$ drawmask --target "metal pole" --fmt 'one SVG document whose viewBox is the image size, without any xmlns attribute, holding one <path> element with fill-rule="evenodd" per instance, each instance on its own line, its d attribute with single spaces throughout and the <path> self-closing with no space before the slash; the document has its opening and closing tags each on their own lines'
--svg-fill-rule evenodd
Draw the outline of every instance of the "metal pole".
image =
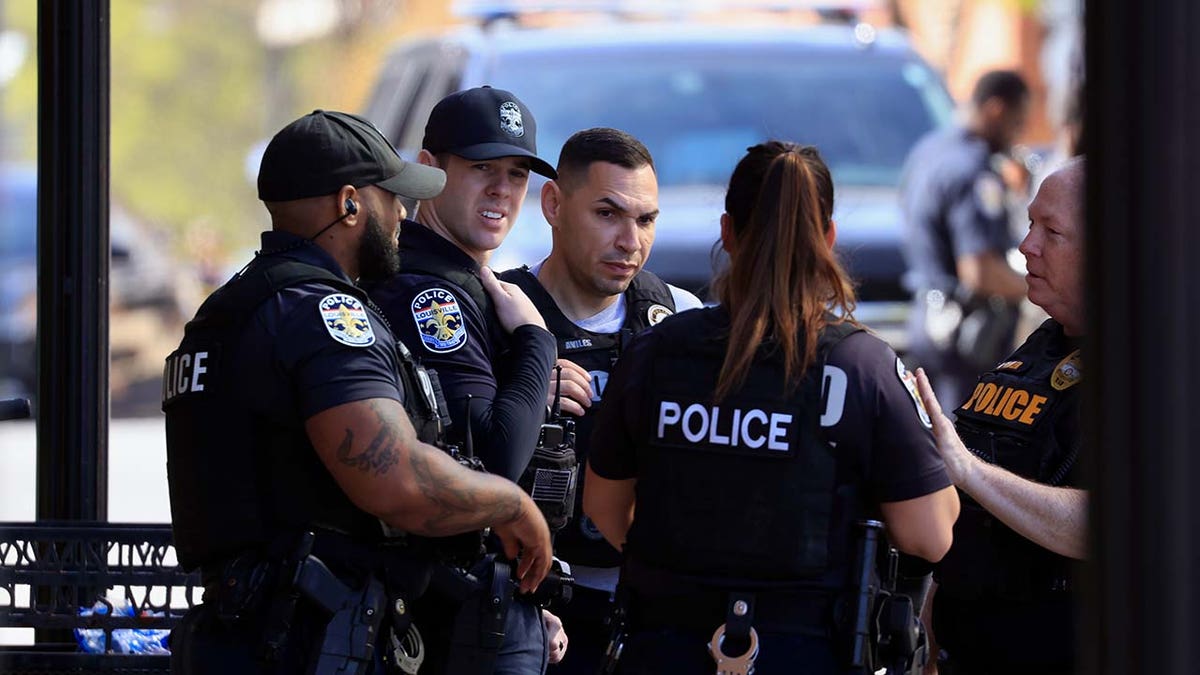
<svg viewBox="0 0 1200 675">
<path fill-rule="evenodd" d="M 107 457 L 109 394 L 109 226 L 108 211 L 109 109 L 109 0 L 38 0 L 39 125 L 38 130 L 38 308 L 37 519 L 103 520 L 107 518 Z"/>
<path fill-rule="evenodd" d="M 1200 104 L 1200 47 L 1194 38 L 1200 31 L 1200 4 L 1190 0 L 1089 0 L 1086 15 L 1087 42 L 1088 252 L 1089 310 L 1085 418 L 1090 435 L 1084 446 L 1093 450 L 1091 536 L 1093 561 L 1089 564 L 1082 639 L 1085 673 L 1194 673 L 1200 658 L 1200 585 L 1195 566 L 1200 557 L 1200 490 L 1196 490 L 1199 462 L 1200 417 L 1194 409 L 1200 373 L 1196 335 L 1200 335 L 1200 230 L 1195 223 L 1197 187 L 1200 183 L 1200 133 L 1196 122 Z"/>
</svg>

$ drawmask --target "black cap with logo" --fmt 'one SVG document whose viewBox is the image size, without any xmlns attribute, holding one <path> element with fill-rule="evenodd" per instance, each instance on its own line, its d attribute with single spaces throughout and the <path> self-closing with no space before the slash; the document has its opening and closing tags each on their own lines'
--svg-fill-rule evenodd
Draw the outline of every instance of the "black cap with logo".
<svg viewBox="0 0 1200 675">
<path fill-rule="evenodd" d="M 536 153 L 536 122 L 531 112 L 518 98 L 508 91 L 483 86 L 450 94 L 437 103 L 433 109 L 426 127 L 422 147 L 435 155 L 445 152 L 472 160 L 483 160 L 511 156 L 529 157 L 533 171 L 549 178 L 558 177 L 552 165 L 538 157 Z"/>
<path fill-rule="evenodd" d="M 345 185 L 360 187 L 374 185 L 401 196 L 425 200 L 438 195 L 445 185 L 445 173 L 439 169 L 403 160 L 379 130 L 365 118 L 342 112 L 317 110 L 287 125 L 272 138 L 264 152 L 258 177 L 258 196 L 263 202 L 287 201 L 334 194 Z"/>
</svg>

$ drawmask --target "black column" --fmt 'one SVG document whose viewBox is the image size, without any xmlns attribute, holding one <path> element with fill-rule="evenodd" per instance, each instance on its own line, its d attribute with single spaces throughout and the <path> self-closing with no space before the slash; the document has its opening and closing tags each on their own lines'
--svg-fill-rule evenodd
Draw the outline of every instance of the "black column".
<svg viewBox="0 0 1200 675">
<path fill-rule="evenodd" d="M 109 119 L 109 0 L 38 0 L 39 125 L 38 130 L 38 248 L 38 376 L 37 519 L 107 519 L 107 451 L 109 399 L 108 367 L 109 245 L 108 199 Z"/>
<path fill-rule="evenodd" d="M 1200 660 L 1200 566 L 1200 413 L 1196 389 L 1200 381 L 1200 140 L 1200 4 L 1192 0 L 1089 0 L 1087 7 L 1087 107 L 1089 267 L 1087 281 L 1090 294 L 1089 349 L 1086 355 L 1088 447 L 1093 450 L 1092 551 L 1082 642 L 1087 673 L 1194 673 Z"/>
</svg>

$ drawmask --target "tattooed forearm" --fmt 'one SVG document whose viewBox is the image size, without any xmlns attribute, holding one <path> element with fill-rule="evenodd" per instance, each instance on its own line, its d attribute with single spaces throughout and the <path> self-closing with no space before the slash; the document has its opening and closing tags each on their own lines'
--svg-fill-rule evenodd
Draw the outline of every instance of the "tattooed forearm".
<svg viewBox="0 0 1200 675">
<path fill-rule="evenodd" d="M 378 476 L 384 475 L 399 462 L 399 453 L 395 447 L 398 434 L 392 426 L 384 422 L 375 437 L 362 451 L 355 454 L 353 445 L 354 435 L 352 429 L 346 429 L 345 437 L 337 449 L 337 458 L 341 463 Z"/>
<path fill-rule="evenodd" d="M 500 479 L 471 471 L 455 470 L 456 465 L 444 465 L 419 452 L 410 453 L 409 462 L 413 477 L 425 498 L 438 508 L 426 519 L 425 528 L 430 531 L 473 529 L 512 522 L 521 516 L 522 505 L 519 492 Z"/>
</svg>

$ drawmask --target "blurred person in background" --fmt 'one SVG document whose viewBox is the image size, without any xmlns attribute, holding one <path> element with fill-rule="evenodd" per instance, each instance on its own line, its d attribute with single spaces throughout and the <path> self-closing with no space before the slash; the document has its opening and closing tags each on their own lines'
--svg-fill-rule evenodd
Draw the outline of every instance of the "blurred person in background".
<svg viewBox="0 0 1200 675">
<path fill-rule="evenodd" d="M 520 479 L 533 454 L 546 413 L 547 385 L 555 358 L 555 341 L 535 307 L 518 287 L 498 280 L 487 266 L 492 251 L 501 244 L 520 214 L 531 170 L 553 179 L 555 169 L 536 155 L 536 119 L 513 93 L 485 86 L 452 93 L 437 103 L 430 114 L 417 162 L 446 171 L 446 188 L 440 195 L 420 201 L 414 220 L 404 220 L 400 231 L 400 273 L 373 280 L 367 287 L 400 338 L 426 367 L 437 371 L 449 408 L 451 441 L 475 455 L 487 470 L 515 481 Z M 504 644 L 491 657 L 497 674 L 539 673 L 566 653 L 567 641 L 557 617 L 543 611 L 531 597 L 517 596 L 496 625 L 486 630 L 504 634 Z M 430 653 L 431 660 L 453 659 L 464 636 L 454 636 L 454 650 L 445 642 L 436 643 Z M 487 641 L 484 620 L 477 618 L 479 641 Z M 483 663 L 481 672 L 493 672 Z"/>
<path fill-rule="evenodd" d="M 909 269 L 904 281 L 915 296 L 909 323 L 910 355 L 926 370 L 941 400 L 957 403 L 964 400 L 980 371 L 995 364 L 1012 346 L 1020 301 L 1025 297 L 1025 282 L 1005 259 L 1014 242 L 1007 205 L 1009 198 L 996 156 L 1008 152 L 1026 125 L 1030 104 L 1029 88 L 1017 72 L 999 70 L 986 73 L 976 83 L 964 125 L 933 132 L 917 143 L 907 158 L 901 177 L 901 203 L 906 231 L 904 254 Z"/>
<path fill-rule="evenodd" d="M 658 207 L 657 178 L 651 154 L 638 139 L 614 128 L 595 128 L 574 133 L 563 146 L 556 169 L 558 177 L 542 186 L 541 209 L 551 228 L 552 248 L 546 259 L 532 266 L 506 271 L 500 277 L 521 287 L 536 305 L 557 340 L 561 381 L 554 375 L 547 404 L 552 408 L 558 403 L 566 415 L 576 419 L 576 456 L 580 465 L 586 461 L 595 407 L 621 351 L 636 334 L 678 311 L 700 307 L 702 303 L 689 292 L 666 283 L 643 268 L 652 250 Z M 573 518 L 555 538 L 555 555 L 569 562 L 576 583 L 572 599 L 560 613 L 572 640 L 570 652 L 554 672 L 596 674 L 611 632 L 607 623 L 621 563 L 620 555 L 583 513 L 579 488 Z"/>
<path fill-rule="evenodd" d="M 721 242 L 731 261 L 714 286 L 721 305 L 671 315 L 636 338 L 618 363 L 597 413 L 585 484 L 584 507 L 608 541 L 625 555 L 620 584 L 627 597 L 628 632 L 617 668 L 619 673 L 711 674 L 715 664 L 704 646 L 732 657 L 747 652 L 737 669 L 717 666 L 727 672 L 834 674 L 848 669 L 853 621 L 833 611 L 856 586 L 854 570 L 856 523 L 863 518 L 883 519 L 892 546 L 934 562 L 948 550 L 959 501 L 938 455 L 911 376 L 891 348 L 853 321 L 854 293 L 834 254 L 833 179 L 815 148 L 774 141 L 751 147 L 732 173 L 721 219 Z"/>
<path fill-rule="evenodd" d="M 1016 673 L 1027 675 L 1064 675 L 1075 671 L 1077 618 L 1076 561 L 1086 558 L 1087 492 L 1083 486 L 1079 457 L 1084 449 L 1080 417 L 1083 372 L 1081 352 L 1085 339 L 1085 307 L 1083 281 L 1085 164 L 1077 157 L 1046 178 L 1029 208 L 1029 231 L 1019 247 L 1027 259 L 1028 298 L 1051 316 L 1014 352 L 980 378 L 971 396 L 957 408 L 954 425 L 945 417 L 925 375 L 917 371 L 921 393 L 934 421 L 934 434 L 949 475 L 963 495 L 963 514 L 954 527 L 954 545 L 935 569 L 931 612 L 925 612 L 931 643 L 944 648 L 948 658 L 944 675 L 986 675 Z M 937 673 L 936 661 L 929 661 L 927 673 Z M 1013 640 L 1013 626 L 1020 626 L 1020 639 Z"/>
</svg>

